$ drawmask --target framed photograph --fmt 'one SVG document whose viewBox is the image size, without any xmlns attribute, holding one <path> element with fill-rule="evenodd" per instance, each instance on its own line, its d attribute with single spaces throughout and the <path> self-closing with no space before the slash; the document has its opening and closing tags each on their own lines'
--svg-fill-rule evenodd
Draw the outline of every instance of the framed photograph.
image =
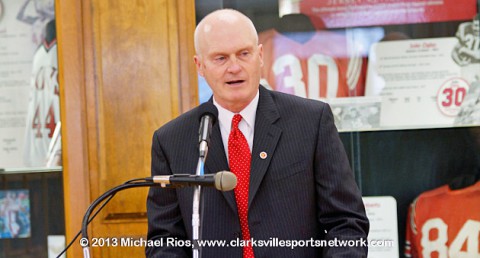
<svg viewBox="0 0 480 258">
<path fill-rule="evenodd" d="M 30 204 L 29 195 L 29 191 L 24 189 L 19 190 L 4 190 L 0 191 L 0 239 L 13 238 L 27 238 L 31 236 Z"/>
</svg>

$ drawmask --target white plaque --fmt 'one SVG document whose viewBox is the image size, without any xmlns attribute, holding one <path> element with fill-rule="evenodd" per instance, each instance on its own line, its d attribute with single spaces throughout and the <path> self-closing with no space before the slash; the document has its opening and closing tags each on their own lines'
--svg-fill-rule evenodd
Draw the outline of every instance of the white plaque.
<svg viewBox="0 0 480 258">
<path fill-rule="evenodd" d="M 398 236 L 397 215 L 397 209 L 396 200 L 390 196 L 377 196 L 375 197 L 363 197 L 363 201 L 366 209 L 367 216 L 370 222 L 370 229 L 368 237 L 369 244 L 368 258 L 399 258 Z"/>
<path fill-rule="evenodd" d="M 452 52 L 458 42 L 457 38 L 453 37 L 437 38 L 381 42 L 372 45 L 370 53 L 365 96 L 382 96 L 382 109 L 380 123 L 381 128 L 388 129 L 449 127 L 454 126 L 454 121 L 460 110 L 460 106 L 473 80 L 464 74 L 465 69 L 459 66 L 452 58 Z"/>
</svg>

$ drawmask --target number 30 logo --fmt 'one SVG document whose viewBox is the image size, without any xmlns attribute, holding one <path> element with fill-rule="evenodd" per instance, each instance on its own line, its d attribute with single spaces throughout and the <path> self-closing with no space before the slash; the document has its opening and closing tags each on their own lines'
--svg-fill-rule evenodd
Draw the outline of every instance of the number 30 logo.
<svg viewBox="0 0 480 258">
<path fill-rule="evenodd" d="M 453 78 L 446 81 L 441 87 L 438 92 L 437 97 L 437 105 L 441 113 L 447 116 L 453 116 L 451 117 L 457 116 L 460 110 L 460 107 L 468 91 L 469 85 L 466 81 L 460 78 Z"/>
</svg>

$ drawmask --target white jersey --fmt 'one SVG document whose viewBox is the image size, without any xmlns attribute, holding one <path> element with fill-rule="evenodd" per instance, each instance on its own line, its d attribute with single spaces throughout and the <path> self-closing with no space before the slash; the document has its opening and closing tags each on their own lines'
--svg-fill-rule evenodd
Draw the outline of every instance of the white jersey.
<svg viewBox="0 0 480 258">
<path fill-rule="evenodd" d="M 34 55 L 32 72 L 31 87 L 31 93 L 30 97 L 26 124 L 26 128 L 24 162 L 26 166 L 45 166 L 47 162 L 47 151 L 56 126 L 60 119 L 59 104 L 58 67 L 56 37 L 49 42 L 45 41 L 37 50 Z"/>
</svg>

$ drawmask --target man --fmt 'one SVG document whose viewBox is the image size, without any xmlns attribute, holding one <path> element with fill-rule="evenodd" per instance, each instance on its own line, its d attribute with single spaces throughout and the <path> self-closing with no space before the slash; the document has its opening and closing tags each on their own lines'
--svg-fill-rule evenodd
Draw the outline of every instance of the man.
<svg viewBox="0 0 480 258">
<path fill-rule="evenodd" d="M 456 36 L 458 40 L 457 44 L 452 52 L 452 57 L 455 62 L 460 66 L 464 66 L 475 63 L 480 63 L 480 14 L 476 14 L 471 22 L 465 22 L 460 24 L 456 33 Z"/>
<path fill-rule="evenodd" d="M 216 11 L 206 16 L 198 25 L 195 32 L 196 63 L 199 74 L 205 78 L 214 93 L 211 101 L 218 109 L 218 121 L 213 127 L 209 151 L 205 166 L 205 173 L 214 173 L 228 169 L 237 175 L 238 183 L 234 191 L 222 192 L 209 188 L 203 188 L 202 240 L 223 240 L 215 246 L 202 248 L 202 256 L 208 257 L 366 257 L 366 247 L 319 247 L 319 240 L 367 240 L 368 224 L 360 193 L 356 185 L 343 147 L 333 122 L 333 116 L 327 104 L 267 90 L 259 85 L 263 51 L 253 24 L 247 17 L 237 11 L 227 9 Z M 193 188 L 171 189 L 151 188 L 147 201 L 148 225 L 148 238 L 163 244 L 159 247 L 146 247 L 147 257 L 188 257 L 192 255 L 192 246 L 180 246 L 192 239 L 192 228 L 191 223 Z M 199 113 L 197 108 L 184 114 L 155 131 L 152 148 L 152 175 L 186 173 L 194 173 L 198 158 L 198 143 Z M 304 247 L 292 247 L 292 242 Z"/>
</svg>

